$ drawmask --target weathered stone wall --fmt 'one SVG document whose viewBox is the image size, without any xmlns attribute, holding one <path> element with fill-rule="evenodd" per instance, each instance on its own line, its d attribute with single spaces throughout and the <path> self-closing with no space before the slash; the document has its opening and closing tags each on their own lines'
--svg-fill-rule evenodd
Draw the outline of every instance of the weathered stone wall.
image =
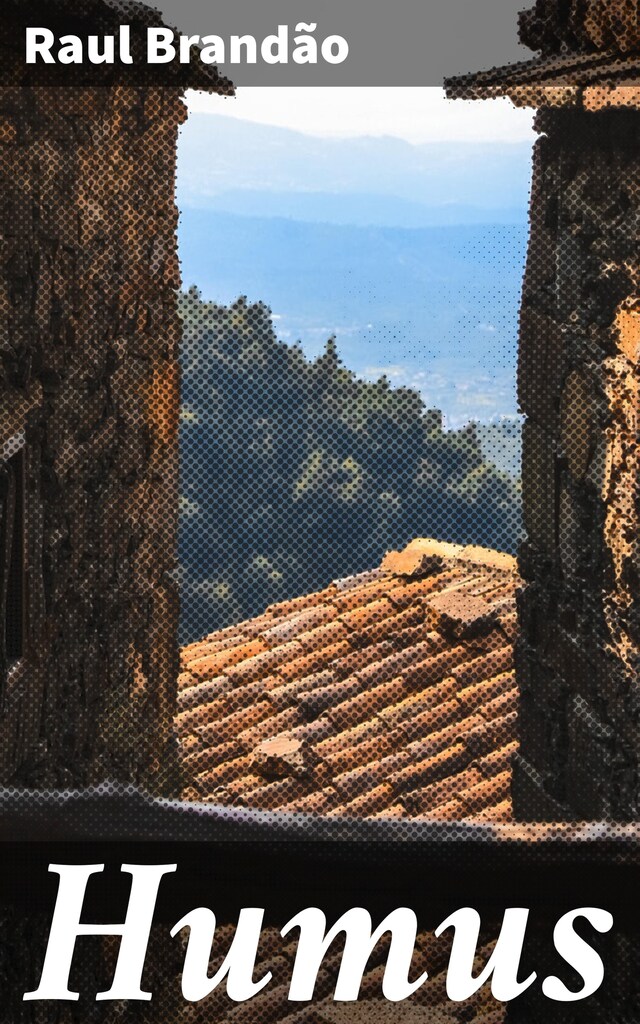
<svg viewBox="0 0 640 1024">
<path fill-rule="evenodd" d="M 536 0 L 534 6 L 520 14 L 520 38 L 523 44 L 535 50 L 543 50 L 545 54 L 577 51 L 592 52 L 605 49 L 626 53 L 637 51 L 640 46 L 640 23 L 636 0 Z"/>
<path fill-rule="evenodd" d="M 524 414 L 523 493 L 527 540 L 521 555 L 521 572 L 527 583 L 520 602 L 521 633 L 516 654 L 521 699 L 520 712 L 521 755 L 514 774 L 515 811 L 522 817 L 637 818 L 640 811 L 638 668 L 640 641 L 640 605 L 638 531 L 638 366 L 640 350 L 640 266 L 638 243 L 640 224 L 640 111 L 603 109 L 595 114 L 577 110 L 539 112 L 531 212 L 531 235 L 521 314 L 519 397 Z"/>
<path fill-rule="evenodd" d="M 180 279 L 175 240 L 177 214 L 174 202 L 176 135 L 185 110 L 177 89 L 105 88 L 0 89 L 0 219 L 2 238 L 0 269 L 0 433 L 8 438 L 26 425 L 28 464 L 28 570 L 29 620 L 26 657 L 7 684 L 0 730 L 0 783 L 16 780 L 38 786 L 82 785 L 106 778 L 146 783 L 165 790 L 169 784 L 167 751 L 176 667 L 177 599 L 173 579 L 177 508 L 178 326 L 175 291 Z"/>
</svg>

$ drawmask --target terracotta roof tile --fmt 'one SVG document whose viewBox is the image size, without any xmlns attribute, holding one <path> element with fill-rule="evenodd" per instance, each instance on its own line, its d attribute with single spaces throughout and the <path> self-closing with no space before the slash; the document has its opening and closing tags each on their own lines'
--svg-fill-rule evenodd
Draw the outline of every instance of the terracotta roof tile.
<svg viewBox="0 0 640 1024">
<path fill-rule="evenodd" d="M 250 727 L 253 727 L 271 716 L 271 708 L 268 702 L 264 700 L 255 703 L 247 709 L 241 709 L 210 723 L 207 717 L 201 724 L 214 725 L 216 738 L 219 742 L 228 742 L 238 737 Z M 207 705 L 203 705 L 202 711 L 207 712 Z"/>
<path fill-rule="evenodd" d="M 423 821 L 458 821 L 463 819 L 463 807 L 461 803 L 456 797 L 447 802 L 431 807 L 425 812 L 421 814 L 417 813 L 412 813 L 411 817 Z"/>
<path fill-rule="evenodd" d="M 303 777 L 307 771 L 307 761 L 301 742 L 286 733 L 280 733 L 258 744 L 254 749 L 250 760 L 252 769 L 264 778 L 289 777 Z"/>
<path fill-rule="evenodd" d="M 245 639 L 254 639 L 267 629 L 286 618 L 286 615 L 275 615 L 268 611 L 251 620 L 242 623 L 239 628 L 241 629 Z"/>
<path fill-rule="evenodd" d="M 324 789 L 315 791 L 292 801 L 284 805 L 280 809 L 281 811 L 297 813 L 326 814 L 335 808 L 338 804 L 340 800 L 338 793 L 333 787 L 328 787 Z"/>
<path fill-rule="evenodd" d="M 262 677 L 254 682 L 230 688 L 225 695 L 226 707 L 228 711 L 250 706 L 263 697 L 271 701 L 273 692 L 281 683 L 281 678 L 277 675 Z"/>
<path fill-rule="evenodd" d="M 298 657 L 303 653 L 301 647 L 295 640 L 283 643 L 276 647 L 265 650 L 249 658 L 226 670 L 227 675 L 234 686 L 254 681 L 265 676 L 271 675 L 280 665 Z"/>
<path fill-rule="evenodd" d="M 263 652 L 267 649 L 265 642 L 259 638 L 252 640 L 245 640 L 235 646 L 225 646 L 225 649 L 213 653 L 201 652 L 193 659 L 186 663 L 188 670 L 198 679 L 208 679 L 221 674 L 229 667 L 235 665 Z"/>
<path fill-rule="evenodd" d="M 404 647 L 376 663 L 358 671 L 357 675 L 367 686 L 393 678 L 396 675 L 401 675 L 408 688 L 413 678 L 406 671 L 415 665 L 423 663 L 425 658 L 425 651 L 429 648 L 428 642 L 424 641 L 410 648 Z"/>
<path fill-rule="evenodd" d="M 268 693 L 267 699 L 271 701 L 275 709 L 280 710 L 290 706 L 295 706 L 299 703 L 298 699 L 316 690 L 320 690 L 336 681 L 335 674 L 329 669 L 325 669 L 289 682 L 281 683 Z"/>
<path fill-rule="evenodd" d="M 513 755 L 517 749 L 518 743 L 514 740 L 478 759 L 474 762 L 474 766 L 478 768 L 484 776 L 490 776 L 506 770 L 510 768 Z"/>
<path fill-rule="evenodd" d="M 334 777 L 343 772 L 369 764 L 373 761 L 379 761 L 394 750 L 394 743 L 390 734 L 380 730 L 371 735 L 371 730 L 368 730 L 365 738 L 353 745 L 349 745 L 326 756 L 322 761 L 322 770 Z"/>
<path fill-rule="evenodd" d="M 412 577 L 416 575 L 424 575 L 441 571 L 443 564 L 442 555 L 416 551 L 412 552 L 410 547 L 401 552 L 393 551 L 388 553 L 382 563 L 382 567 L 385 571 L 400 575 Z"/>
<path fill-rule="evenodd" d="M 335 725 L 326 718 L 323 718 L 316 721 L 297 726 L 291 730 L 292 736 L 300 739 L 303 743 L 311 745 L 320 744 L 335 735 Z"/>
<path fill-rule="evenodd" d="M 425 621 L 418 626 L 407 627 L 397 631 L 394 628 L 389 634 L 389 640 L 396 648 L 401 649 L 417 645 L 433 635 L 433 633 L 429 630 L 428 625 Z M 376 632 L 376 636 L 380 635 Z"/>
<path fill-rule="evenodd" d="M 296 778 L 288 778 L 265 784 L 249 792 L 242 798 L 242 802 L 245 806 L 268 810 L 274 810 L 303 797 L 313 791 L 313 786 L 310 780 L 306 781 Z"/>
<path fill-rule="evenodd" d="M 197 788 L 204 793 L 209 793 L 235 779 L 240 778 L 246 775 L 252 762 L 252 756 L 242 755 L 241 757 L 230 760 L 224 761 L 215 768 L 201 773 L 196 777 Z"/>
<path fill-rule="evenodd" d="M 328 713 L 328 717 L 341 728 L 367 721 L 375 714 L 389 704 L 403 698 L 407 693 L 407 684 L 401 676 L 389 681 L 365 690 L 334 707 Z"/>
<path fill-rule="evenodd" d="M 515 682 L 515 675 L 513 671 L 506 671 L 497 675 L 484 679 L 480 682 L 473 683 L 458 691 L 457 696 L 459 701 L 467 708 L 474 708 L 512 689 Z M 460 681 L 458 676 L 456 683 Z"/>
<path fill-rule="evenodd" d="M 282 617 L 296 613 L 316 605 L 322 602 L 324 598 L 329 596 L 331 589 L 320 594 L 303 595 L 296 598 L 271 605 L 267 609 L 267 613 L 275 617 L 280 616 Z"/>
<path fill-rule="evenodd" d="M 257 744 L 270 737 L 277 736 L 280 732 L 289 730 L 300 722 L 301 717 L 298 708 L 290 708 L 268 717 L 260 718 L 259 722 L 242 731 L 238 736 L 238 740 L 248 749 L 252 749 Z"/>
<path fill-rule="evenodd" d="M 408 684 L 415 688 L 424 686 L 428 684 L 434 685 L 453 673 L 453 671 L 457 666 L 466 664 L 473 655 L 467 646 L 459 645 L 448 647 L 443 641 L 439 651 L 431 653 L 414 665 L 403 672 Z"/>
<path fill-rule="evenodd" d="M 447 776 L 439 781 L 417 789 L 403 795 L 402 801 L 407 810 L 413 815 L 426 813 L 448 803 L 453 799 L 460 800 L 460 794 L 468 790 L 477 783 L 483 781 L 481 774 L 477 769 L 466 769 L 456 774 Z"/>
<path fill-rule="evenodd" d="M 286 618 L 281 622 L 265 630 L 261 635 L 263 642 L 270 648 L 294 639 L 299 635 L 332 621 L 334 617 L 333 608 L 323 603 L 300 611 Z"/>
<path fill-rule="evenodd" d="M 479 714 L 465 716 L 454 697 L 453 699 L 402 724 L 398 728 L 404 736 L 412 752 L 421 757 L 432 756 L 457 741 L 479 725 L 486 726 L 485 722 Z"/>
<path fill-rule="evenodd" d="M 388 575 L 384 573 L 371 582 L 359 587 L 334 595 L 332 603 L 337 615 L 341 615 L 373 602 L 381 598 L 388 598 L 394 586 L 398 585 L 398 581 L 390 579 Z"/>
<path fill-rule="evenodd" d="M 333 780 L 333 785 L 340 795 L 343 801 L 348 801 L 373 789 L 382 782 L 390 779 L 394 771 L 402 768 L 406 763 L 407 758 L 403 751 L 380 759 L 373 759 L 364 764 L 336 776 Z"/>
<path fill-rule="evenodd" d="M 419 539 L 398 556 L 388 556 L 379 569 L 335 582 L 322 592 L 274 605 L 258 618 L 214 634 L 184 649 L 176 723 L 185 769 L 191 779 L 188 792 L 210 800 L 270 810 L 334 816 L 463 818 L 509 820 L 511 759 L 516 747 L 516 695 L 511 644 L 516 630 L 515 591 L 518 583 L 512 558 L 496 552 Z"/>
<path fill-rule="evenodd" d="M 254 772 L 250 772 L 246 774 L 231 780 L 221 789 L 220 795 L 224 803 L 234 803 L 237 798 L 244 797 L 253 791 L 264 786 L 265 781 L 264 777 Z"/>
<path fill-rule="evenodd" d="M 459 556 L 459 560 L 470 562 L 477 566 L 485 566 L 503 571 L 515 577 L 517 570 L 517 558 L 506 553 L 498 552 L 492 549 L 488 549 L 477 546 L 470 545 L 463 548 Z"/>
<path fill-rule="evenodd" d="M 352 632 L 361 630 L 373 624 L 378 623 L 391 615 L 394 609 L 392 602 L 386 596 L 372 601 L 346 612 L 342 612 L 338 619 Z"/>
<path fill-rule="evenodd" d="M 321 649 L 309 652 L 282 664 L 278 665 L 278 674 L 285 680 L 291 681 L 321 670 L 331 663 L 335 671 L 336 660 L 351 653 L 351 645 L 344 639 Z M 302 645 L 297 641 L 299 647 L 303 650 Z"/>
<path fill-rule="evenodd" d="M 193 678 L 193 684 L 179 691 L 177 699 L 177 708 L 179 713 L 222 696 L 229 690 L 229 679 L 223 676 L 214 678 L 204 683 L 198 683 Z"/>
<path fill-rule="evenodd" d="M 390 784 L 385 782 L 341 805 L 331 812 L 331 816 L 344 815 L 358 817 L 366 817 L 384 810 L 394 802 L 393 795 L 393 790 Z"/>
<path fill-rule="evenodd" d="M 477 781 L 471 785 L 466 785 L 464 793 L 456 793 L 457 797 L 463 804 L 465 815 L 474 815 L 508 798 L 510 783 L 510 772 L 506 770 L 491 778 L 485 779 L 480 777 L 480 772 L 476 769 L 470 769 L 474 772 Z"/>
<path fill-rule="evenodd" d="M 393 551 L 388 553 L 382 563 L 382 568 L 399 575 L 422 575 L 434 571 L 432 565 L 440 569 L 445 562 L 455 561 L 463 549 L 461 545 L 447 543 L 431 539 L 418 538 L 407 545 L 403 552 Z"/>
<path fill-rule="evenodd" d="M 517 614 L 514 610 L 501 614 L 499 618 L 501 628 L 509 640 L 514 641 L 517 634 L 518 624 Z"/>
<path fill-rule="evenodd" d="M 492 677 L 497 674 L 511 670 L 513 663 L 513 650 L 510 645 L 502 647 L 497 650 L 470 660 L 464 664 L 458 665 L 451 671 L 451 675 L 456 679 L 461 688 L 465 689 Z"/>
<path fill-rule="evenodd" d="M 438 594 L 434 594 L 425 600 L 425 605 L 433 616 L 439 630 L 457 637 L 465 637 L 480 629 L 488 626 L 491 618 L 495 618 L 495 613 L 488 601 L 467 591 L 453 589 Z"/>
<path fill-rule="evenodd" d="M 332 668 L 338 676 L 344 678 L 364 668 L 368 665 L 379 661 L 393 653 L 394 649 L 393 644 L 387 641 L 382 641 L 356 649 L 351 649 L 346 653 L 337 658 L 332 664 Z"/>
<path fill-rule="evenodd" d="M 457 698 L 454 696 L 449 699 L 412 716 L 406 723 L 401 726 L 402 731 L 408 740 L 418 740 L 422 737 L 434 747 L 442 742 L 447 743 L 450 735 L 456 735 L 455 730 L 460 727 L 462 720 L 468 723 L 468 719 L 464 719 Z"/>
<path fill-rule="evenodd" d="M 361 641 L 373 643 L 386 639 L 394 642 L 396 636 L 408 628 L 420 626 L 425 622 L 425 611 L 421 605 L 413 605 L 400 610 L 396 610 L 389 616 L 364 628 L 361 632 Z"/>
<path fill-rule="evenodd" d="M 500 718 L 517 710 L 517 703 L 518 691 L 515 687 L 497 696 L 492 700 L 485 704 L 480 708 L 480 712 L 485 719 L 490 720 L 496 718 Z"/>
<path fill-rule="evenodd" d="M 344 593 L 357 587 L 362 588 L 368 584 L 385 575 L 379 567 L 371 570 L 367 570 L 358 574 L 345 577 L 333 582 L 332 586 L 336 593 Z"/>
<path fill-rule="evenodd" d="M 332 620 L 316 626 L 305 632 L 299 634 L 296 638 L 298 642 L 302 647 L 305 652 L 313 652 L 347 640 L 349 632 L 346 626 L 338 620 Z"/>
<path fill-rule="evenodd" d="M 447 776 L 456 775 L 469 764 L 469 755 L 463 742 L 459 742 L 421 761 L 413 761 L 390 776 L 389 780 L 399 794 L 415 789 L 427 786 Z"/>
<path fill-rule="evenodd" d="M 237 645 L 238 641 L 238 636 L 242 631 L 240 626 L 232 625 L 209 635 L 202 639 L 186 646 L 182 648 L 181 655 L 184 663 L 195 658 L 198 651 L 204 648 L 213 648 L 214 651 L 223 649 L 226 647 Z"/>
<path fill-rule="evenodd" d="M 446 572 L 423 579 L 416 579 L 395 584 L 390 592 L 393 596 L 393 603 L 400 607 L 406 607 L 412 603 L 428 596 L 442 591 L 445 587 L 455 585 L 456 581 L 465 580 L 465 573 L 461 570 L 450 572 Z"/>
<path fill-rule="evenodd" d="M 236 760 L 246 753 L 244 748 L 237 740 L 225 743 L 204 745 L 200 737 L 196 737 L 194 742 L 200 741 L 200 745 L 196 746 L 186 753 L 183 759 L 185 771 L 191 774 L 196 775 L 216 767 L 229 761 Z"/>
<path fill-rule="evenodd" d="M 370 722 L 366 722 L 343 730 L 334 729 L 333 734 L 318 743 L 315 749 L 320 757 L 327 758 L 337 751 L 346 750 L 361 742 L 384 732 L 384 727 L 382 722 L 374 720 Z"/>
<path fill-rule="evenodd" d="M 184 670 L 179 673 L 177 682 L 178 692 L 195 684 L 196 680 L 194 676 L 188 671 Z"/>
<path fill-rule="evenodd" d="M 374 814 L 370 815 L 371 818 L 376 819 L 403 819 L 407 817 L 404 807 L 399 803 L 397 803 Z"/>
<path fill-rule="evenodd" d="M 510 798 L 488 807 L 472 817 L 476 820 L 493 823 L 504 823 L 512 820 L 512 809 Z"/>
<path fill-rule="evenodd" d="M 311 721 L 348 699 L 360 693 L 364 687 L 364 683 L 356 676 L 352 676 L 344 680 L 336 681 L 334 676 L 326 685 L 314 689 L 301 695 L 297 705 L 305 721 Z"/>
<path fill-rule="evenodd" d="M 497 747 L 510 742 L 516 738 L 516 722 L 517 716 L 515 710 L 503 717 L 477 725 L 467 734 L 466 741 L 470 749 L 478 756 L 488 754 Z"/>
<path fill-rule="evenodd" d="M 378 714 L 381 720 L 390 728 L 395 728 L 406 721 L 411 721 L 417 716 L 436 707 L 443 704 L 457 693 L 457 683 L 453 677 L 448 677 L 441 682 L 422 690 L 412 693 L 401 701 L 381 710 Z"/>
</svg>

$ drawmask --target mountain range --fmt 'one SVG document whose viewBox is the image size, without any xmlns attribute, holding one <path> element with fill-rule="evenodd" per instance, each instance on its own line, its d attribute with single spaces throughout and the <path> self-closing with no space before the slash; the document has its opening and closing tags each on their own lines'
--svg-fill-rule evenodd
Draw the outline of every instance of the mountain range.
<svg viewBox="0 0 640 1024">
<path fill-rule="evenodd" d="M 226 193 L 241 191 L 289 195 L 295 205 L 299 194 L 323 193 L 335 196 L 370 196 L 375 204 L 380 197 L 390 197 L 434 210 L 452 204 L 484 210 L 488 218 L 496 210 L 520 211 L 520 219 L 525 220 L 530 181 L 531 146 L 527 143 L 430 142 L 416 145 L 391 136 L 323 137 L 279 127 L 257 124 L 222 115 L 193 113 L 181 130 L 179 154 L 179 195 L 181 206 L 206 207 Z M 387 226 L 405 226 L 392 220 Z"/>
<path fill-rule="evenodd" d="M 221 116 L 196 113 L 183 129 L 179 154 L 180 247 L 184 285 L 196 284 L 205 299 L 229 305 L 240 295 L 266 303 L 273 312 L 278 335 L 291 344 L 299 342 L 308 356 L 318 355 L 333 335 L 344 364 L 369 380 L 384 375 L 394 384 L 418 387 L 427 406 L 441 408 L 450 426 L 459 426 L 471 419 L 494 425 L 516 413 L 515 372 L 517 313 L 527 237 L 526 218 L 529 183 L 530 146 L 522 144 L 433 143 L 415 146 L 395 138 L 323 138 Z M 508 449 L 502 460 L 515 465 L 510 430 L 489 431 L 493 442 L 504 436 Z"/>
</svg>

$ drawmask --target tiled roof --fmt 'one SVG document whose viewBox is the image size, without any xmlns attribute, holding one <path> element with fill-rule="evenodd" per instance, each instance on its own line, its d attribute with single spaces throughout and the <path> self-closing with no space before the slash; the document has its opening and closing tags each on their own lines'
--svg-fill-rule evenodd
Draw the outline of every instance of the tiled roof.
<svg viewBox="0 0 640 1024">
<path fill-rule="evenodd" d="M 540 57 L 506 66 L 445 79 L 446 94 L 453 99 L 476 99 L 509 96 L 516 105 L 573 106 L 586 99 L 588 108 L 599 96 L 607 95 L 611 104 L 637 106 L 637 96 L 632 95 L 640 73 L 640 55 L 633 53 L 622 54 L 611 51 L 602 51 L 594 53 L 572 53 Z"/>
<path fill-rule="evenodd" d="M 273 605 L 260 617 L 225 629 L 183 649 L 176 726 L 192 798 L 260 810 L 343 816 L 505 822 L 511 819 L 510 764 L 515 747 L 516 703 L 512 643 L 516 625 L 515 598 L 517 579 L 513 557 L 485 549 L 417 539 L 403 551 L 388 554 L 378 569 L 335 582 L 321 592 Z"/>
</svg>

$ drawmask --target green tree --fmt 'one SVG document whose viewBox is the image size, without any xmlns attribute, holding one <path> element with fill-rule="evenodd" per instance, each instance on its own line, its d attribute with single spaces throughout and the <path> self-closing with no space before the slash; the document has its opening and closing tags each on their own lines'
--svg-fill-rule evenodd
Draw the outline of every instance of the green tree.
<svg viewBox="0 0 640 1024">
<path fill-rule="evenodd" d="M 182 507 L 180 557 L 182 572 L 184 640 L 260 613 L 271 602 L 317 589 L 338 577 L 377 565 L 387 548 L 402 546 L 418 535 L 514 550 L 520 533 L 519 492 L 512 480 L 484 459 L 475 427 L 445 432 L 440 411 L 425 409 L 420 393 L 407 388 L 393 388 L 384 376 L 374 383 L 362 380 L 342 365 L 334 337 L 316 360 L 307 360 L 300 347 L 277 340 L 268 307 L 241 299 L 228 308 L 205 302 L 194 287 L 179 299 L 183 324 Z"/>
</svg>

